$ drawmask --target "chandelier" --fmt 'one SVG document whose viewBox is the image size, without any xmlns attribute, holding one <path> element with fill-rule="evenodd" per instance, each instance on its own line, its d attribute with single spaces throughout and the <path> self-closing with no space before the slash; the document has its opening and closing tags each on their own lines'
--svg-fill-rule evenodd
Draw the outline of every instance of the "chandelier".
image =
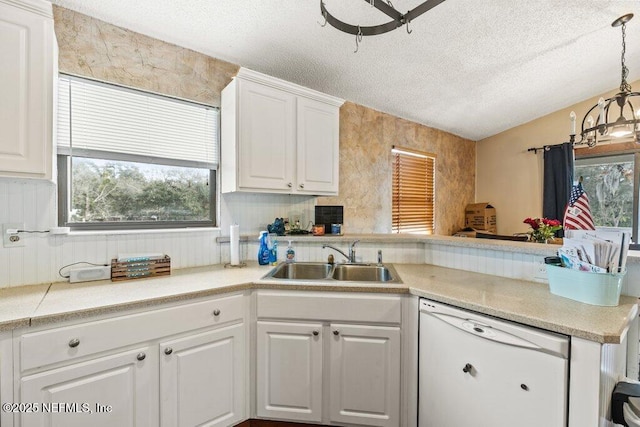
<svg viewBox="0 0 640 427">
<path fill-rule="evenodd" d="M 625 42 L 626 32 L 626 25 L 634 15 L 630 13 L 620 17 L 612 23 L 612 27 L 621 27 L 622 37 L 621 72 L 621 81 L 619 93 L 608 99 L 601 98 L 585 115 L 582 121 L 580 136 L 580 141 L 575 141 L 576 133 L 575 121 L 576 115 L 572 111 L 570 116 L 571 124 L 570 142 L 580 145 L 586 145 L 592 149 L 599 141 L 617 139 L 631 139 L 636 142 L 640 142 L 640 111 L 635 110 L 631 100 L 640 101 L 640 92 L 632 92 L 631 86 L 627 81 L 629 71 L 625 64 L 625 56 L 626 46 Z M 592 119 L 597 110 L 596 120 Z"/>
<path fill-rule="evenodd" d="M 413 32 L 409 28 L 409 23 L 413 20 L 446 0 L 427 0 L 404 14 L 394 8 L 391 0 L 363 0 L 368 3 L 390 18 L 392 20 L 382 24 L 371 26 L 364 26 L 348 24 L 338 19 L 328 12 L 323 0 L 320 0 L 320 7 L 322 16 L 325 21 L 322 25 L 324 27 L 327 23 L 339 30 L 356 36 L 356 53 L 363 36 L 379 35 L 388 32 L 405 25 L 408 33 Z"/>
</svg>

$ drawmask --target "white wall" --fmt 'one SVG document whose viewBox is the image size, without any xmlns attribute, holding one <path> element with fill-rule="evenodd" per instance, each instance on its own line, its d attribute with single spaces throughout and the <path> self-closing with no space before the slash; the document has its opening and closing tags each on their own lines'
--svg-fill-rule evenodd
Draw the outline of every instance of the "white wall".
<svg viewBox="0 0 640 427">
<path fill-rule="evenodd" d="M 543 179 L 543 152 L 539 151 L 535 154 L 526 150 L 530 148 L 563 143 L 569 140 L 570 124 L 569 113 L 574 110 L 578 118 L 577 129 L 580 133 L 581 121 L 587 112 L 597 101 L 600 96 L 607 98 L 618 92 L 618 89 L 575 104 L 477 142 L 476 149 L 476 202 L 490 202 L 497 210 L 497 218 L 498 234 L 510 234 L 528 231 L 528 226 L 522 222 L 527 217 L 542 217 Z M 633 87 L 640 87 L 640 80 L 632 83 Z"/>
</svg>

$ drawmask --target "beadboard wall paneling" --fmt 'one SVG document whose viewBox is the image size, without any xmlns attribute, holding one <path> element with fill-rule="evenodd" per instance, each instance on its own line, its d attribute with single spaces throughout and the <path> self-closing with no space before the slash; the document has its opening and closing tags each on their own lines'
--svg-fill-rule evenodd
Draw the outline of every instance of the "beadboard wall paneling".
<svg viewBox="0 0 640 427">
<path fill-rule="evenodd" d="M 541 273 L 539 267 L 544 259 L 540 256 L 520 253 L 509 251 L 490 250 L 464 247 L 426 244 L 424 262 L 428 264 L 498 276 L 533 281 L 547 282 L 546 273 Z"/>
<path fill-rule="evenodd" d="M 356 255 L 359 262 L 376 263 L 378 250 L 382 250 L 384 263 L 396 263 L 419 264 L 424 262 L 424 245 L 420 243 L 408 243 L 404 244 L 394 243 L 379 244 L 359 243 L 356 247 Z M 336 262 L 346 261 L 345 257 L 330 248 L 322 248 L 322 243 L 304 242 L 294 242 L 293 247 L 296 253 L 296 261 L 307 262 L 319 262 L 326 261 L 329 254 L 333 254 Z M 257 239 L 251 239 L 242 253 L 243 261 L 257 261 L 257 255 L 259 247 Z M 278 244 L 278 262 L 285 261 L 288 242 L 286 236 L 277 238 Z M 229 262 L 229 244 L 222 244 L 221 250 L 223 262 Z M 348 254 L 348 245 L 344 243 L 337 243 L 332 245 Z"/>
<path fill-rule="evenodd" d="M 229 262 L 229 245 L 216 243 L 217 236 L 228 236 L 228 224 L 235 221 L 241 224 L 241 233 L 250 237 L 240 245 L 242 261 L 257 261 L 258 232 L 276 217 L 293 213 L 311 215 L 315 199 L 307 196 L 236 194 L 222 195 L 221 215 L 227 225 L 219 229 L 202 229 L 159 231 L 120 234 L 78 233 L 65 236 L 42 234 L 21 234 L 25 247 L 0 248 L 0 287 L 44 283 L 65 280 L 57 274 L 60 268 L 71 263 L 83 261 L 101 264 L 107 263 L 120 253 L 162 252 L 171 256 L 173 269 Z M 359 243 L 356 247 L 357 258 L 364 262 L 377 262 L 377 250 L 382 250 L 384 263 L 423 263 L 517 279 L 546 282 L 542 257 L 509 251 L 490 250 L 428 243 Z M 56 210 L 55 185 L 46 181 L 32 180 L 15 180 L 0 178 L 0 224 L 14 222 L 24 223 L 26 230 L 46 230 L 56 225 Z M 331 252 L 338 261 L 344 257 L 316 242 L 294 242 L 297 261 L 324 261 Z M 640 263 L 633 261 L 629 263 L 622 293 L 628 295 L 640 295 Z M 278 261 L 284 261 L 287 244 L 287 237 L 278 237 Z M 336 242 L 336 247 L 348 253 L 348 244 Z"/>
<path fill-rule="evenodd" d="M 9 248 L 0 247 L 0 287 L 16 286 L 65 280 L 58 274 L 59 269 L 66 265 L 82 261 L 100 264 L 107 264 L 120 253 L 164 252 L 172 257 L 172 268 L 180 268 L 214 264 L 220 262 L 220 251 L 216 239 L 220 234 L 218 229 L 197 230 L 182 230 L 150 233 L 146 232 L 123 234 L 102 234 L 90 233 L 84 234 L 56 235 L 20 233 L 25 246 Z M 55 218 L 54 188 L 50 184 L 40 181 L 10 182 L 0 181 L 0 206 L 11 206 L 11 209 L 0 209 L 0 223 L 15 222 L 24 222 L 26 230 L 46 230 L 56 225 Z"/>
<path fill-rule="evenodd" d="M 10 248 L 0 247 L 0 287 L 42 283 L 63 280 L 57 273 L 60 268 L 71 263 L 83 261 L 101 264 L 108 263 L 120 253 L 162 252 L 172 257 L 172 268 L 184 268 L 229 262 L 228 244 L 221 249 L 215 238 L 221 235 L 228 236 L 228 227 L 232 220 L 241 225 L 241 233 L 255 235 L 255 254 L 249 255 L 246 243 L 241 245 L 242 259 L 257 259 L 257 233 L 276 217 L 293 212 L 311 215 L 314 210 L 315 198 L 306 196 L 233 194 L 221 197 L 221 215 L 226 224 L 219 229 L 203 229 L 131 232 L 118 234 L 92 232 L 88 233 L 73 233 L 69 235 L 21 234 L 26 246 Z M 51 182 L 36 180 L 15 180 L 0 178 L 0 224 L 15 222 L 24 223 L 27 230 L 46 230 L 57 225 L 56 188 Z"/>
<path fill-rule="evenodd" d="M 279 194 L 242 193 L 229 193 L 220 195 L 220 224 L 222 236 L 229 236 L 229 226 L 234 223 L 239 225 L 240 233 L 254 235 L 257 239 L 260 231 L 267 230 L 267 225 L 273 223 L 275 218 L 301 216 L 301 226 L 307 228 L 309 221 L 314 221 L 316 197 L 310 196 Z"/>
</svg>

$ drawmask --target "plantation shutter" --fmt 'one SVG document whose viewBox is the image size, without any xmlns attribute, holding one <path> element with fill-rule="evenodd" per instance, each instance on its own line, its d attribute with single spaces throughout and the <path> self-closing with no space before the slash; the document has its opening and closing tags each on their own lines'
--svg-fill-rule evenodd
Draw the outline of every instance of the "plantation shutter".
<svg viewBox="0 0 640 427">
<path fill-rule="evenodd" d="M 397 233 L 414 233 L 433 234 L 435 229 L 435 203 L 435 155 L 414 150 L 395 147 L 392 151 L 393 155 L 392 209 L 392 232 Z"/>
<path fill-rule="evenodd" d="M 100 152 L 103 158 L 129 156 L 138 162 L 177 164 L 216 169 L 218 162 L 219 109 L 146 92 L 69 76 L 60 76 L 58 87 L 58 117 L 57 140 L 59 154 L 76 155 Z"/>
</svg>

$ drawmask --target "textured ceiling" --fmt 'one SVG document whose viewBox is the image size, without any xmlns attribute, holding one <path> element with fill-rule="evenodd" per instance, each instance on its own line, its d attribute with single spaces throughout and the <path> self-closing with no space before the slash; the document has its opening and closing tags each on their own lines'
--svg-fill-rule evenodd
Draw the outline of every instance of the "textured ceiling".
<svg viewBox="0 0 640 427">
<path fill-rule="evenodd" d="M 475 140 L 481 139 L 620 86 L 621 32 L 609 26 L 617 17 L 630 12 L 637 15 L 627 26 L 627 62 L 630 83 L 640 78 L 640 0 L 448 0 L 411 22 L 412 34 L 407 34 L 404 27 L 383 35 L 365 37 L 355 54 L 355 36 L 345 34 L 329 26 L 321 27 L 320 0 L 53 0 L 54 4 L 86 14 L 107 22 L 373 108 Z M 355 25 L 369 25 L 386 22 L 388 18 L 362 0 L 325 0 L 326 7 L 335 16 Z M 420 4 L 423 0 L 392 0 L 395 8 L 404 12 Z"/>
</svg>

